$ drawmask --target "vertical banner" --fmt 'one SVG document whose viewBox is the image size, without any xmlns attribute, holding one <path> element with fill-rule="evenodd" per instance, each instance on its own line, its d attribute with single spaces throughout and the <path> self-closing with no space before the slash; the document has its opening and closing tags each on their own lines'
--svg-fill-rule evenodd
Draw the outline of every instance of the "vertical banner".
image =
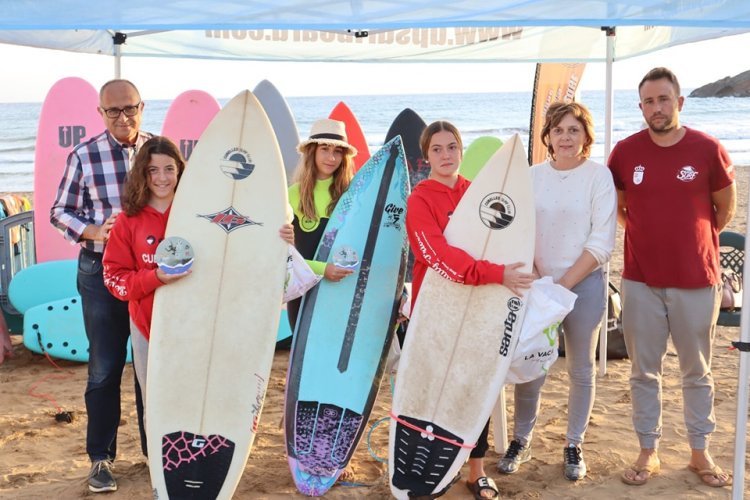
<svg viewBox="0 0 750 500">
<path fill-rule="evenodd" d="M 557 102 L 574 102 L 576 91 L 585 67 L 585 63 L 537 63 L 534 87 L 532 98 L 529 145 L 529 164 L 533 165 L 544 161 L 547 157 L 547 150 L 542 143 L 540 134 L 544 125 L 546 113 L 551 104 Z"/>
</svg>

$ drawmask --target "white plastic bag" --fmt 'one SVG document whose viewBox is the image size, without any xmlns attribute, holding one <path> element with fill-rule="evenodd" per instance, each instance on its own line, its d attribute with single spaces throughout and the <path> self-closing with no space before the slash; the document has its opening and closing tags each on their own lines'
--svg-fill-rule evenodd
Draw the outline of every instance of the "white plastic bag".
<svg viewBox="0 0 750 500">
<path fill-rule="evenodd" d="M 551 277 L 544 277 L 533 282 L 528 294 L 525 314 L 511 365 L 505 380 L 506 384 L 518 384 L 532 381 L 546 374 L 548 370 L 558 357 L 558 327 L 567 314 L 572 310 L 577 297 L 575 293 L 553 282 Z"/>
<path fill-rule="evenodd" d="M 294 246 L 289 245 L 289 252 L 287 260 L 287 270 L 284 287 L 283 303 L 285 303 L 300 297 L 318 283 L 323 277 L 315 274 L 301 255 Z"/>
</svg>

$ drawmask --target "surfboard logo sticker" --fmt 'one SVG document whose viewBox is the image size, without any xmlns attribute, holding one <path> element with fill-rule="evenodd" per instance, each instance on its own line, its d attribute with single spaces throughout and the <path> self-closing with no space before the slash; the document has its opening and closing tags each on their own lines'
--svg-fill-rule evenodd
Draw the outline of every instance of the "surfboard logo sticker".
<svg viewBox="0 0 750 500">
<path fill-rule="evenodd" d="M 58 127 L 58 143 L 61 148 L 69 148 L 79 144 L 86 138 L 86 128 L 82 125 L 63 125 Z"/>
<path fill-rule="evenodd" d="M 518 317 L 517 313 L 521 308 L 523 304 L 520 298 L 514 296 L 507 301 L 507 305 L 509 312 L 503 325 L 504 329 L 499 354 L 505 357 L 508 356 L 512 338 L 514 334 L 515 327 Z"/>
<path fill-rule="evenodd" d="M 227 176 L 234 180 L 243 180 L 252 174 L 255 166 L 249 153 L 241 148 L 232 148 L 225 153 L 220 163 L 221 171 Z"/>
<path fill-rule="evenodd" d="M 484 225 L 493 230 L 506 228 L 514 221 L 516 214 L 516 209 L 513 201 L 506 193 L 494 192 L 485 196 L 480 204 L 479 215 Z"/>
<path fill-rule="evenodd" d="M 507 304 L 508 308 L 512 311 L 515 312 L 519 311 L 522 305 L 522 304 L 521 300 L 517 297 L 512 297 L 508 300 Z"/>
<path fill-rule="evenodd" d="M 266 380 L 258 373 L 254 373 L 256 380 L 256 395 L 255 402 L 251 405 L 252 417 L 252 429 L 253 433 L 257 433 L 259 425 L 259 421 L 265 395 Z"/>
<path fill-rule="evenodd" d="M 232 206 L 222 211 L 211 214 L 197 214 L 198 217 L 206 219 L 215 224 L 225 231 L 227 234 L 241 227 L 256 225 L 262 226 L 264 223 L 253 221 L 247 216 L 241 214 Z"/>
<path fill-rule="evenodd" d="M 403 214 L 405 210 L 404 208 L 393 203 L 389 203 L 384 209 L 385 215 L 383 227 L 392 227 L 397 230 L 401 230 L 401 222 Z"/>
</svg>

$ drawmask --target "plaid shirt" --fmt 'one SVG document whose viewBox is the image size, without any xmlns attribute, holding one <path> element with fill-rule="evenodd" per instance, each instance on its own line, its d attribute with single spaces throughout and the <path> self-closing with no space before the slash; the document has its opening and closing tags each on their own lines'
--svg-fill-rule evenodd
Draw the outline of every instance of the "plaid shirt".
<svg viewBox="0 0 750 500">
<path fill-rule="evenodd" d="M 132 161 L 137 151 L 153 135 L 140 131 L 135 146 L 120 145 L 106 129 L 104 132 L 75 147 L 68 157 L 64 174 L 59 186 L 55 201 L 50 211 L 50 221 L 63 235 L 69 241 L 80 244 L 87 249 L 101 254 L 104 249 L 104 242 L 81 239 L 84 229 L 89 224 L 101 225 L 114 213 L 120 211 L 123 186 Z"/>
</svg>

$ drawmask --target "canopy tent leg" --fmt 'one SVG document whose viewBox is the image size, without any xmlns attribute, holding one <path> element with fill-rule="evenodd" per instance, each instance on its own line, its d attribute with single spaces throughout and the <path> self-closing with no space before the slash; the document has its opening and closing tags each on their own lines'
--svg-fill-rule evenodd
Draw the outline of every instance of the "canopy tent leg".
<svg viewBox="0 0 750 500">
<path fill-rule="evenodd" d="M 735 426 L 736 432 L 735 440 L 732 493 L 733 500 L 740 500 L 744 498 L 746 441 L 748 417 L 748 384 L 750 384 L 750 294 L 745 293 L 743 297 L 740 326 L 740 342 L 734 346 L 738 347 L 739 359 L 736 420 Z M 743 271 L 743 290 L 750 290 L 750 273 Z M 745 237 L 745 256 L 750 255 L 750 238 Z M 746 217 L 750 217 L 750 204 L 748 204 L 748 213 Z"/>
<path fill-rule="evenodd" d="M 606 165 L 611 149 L 612 142 L 613 104 L 613 70 L 615 39 L 616 35 L 614 27 L 606 27 L 601 29 L 605 31 L 607 39 L 606 50 L 606 77 L 605 100 L 605 132 L 604 155 L 604 162 Z M 606 376 L 607 368 L 607 344 L 608 322 L 608 307 L 605 307 L 604 317 L 599 332 L 599 376 Z M 606 281 L 605 290 L 605 301 L 608 301 L 609 279 L 609 263 L 604 268 Z"/>
</svg>

